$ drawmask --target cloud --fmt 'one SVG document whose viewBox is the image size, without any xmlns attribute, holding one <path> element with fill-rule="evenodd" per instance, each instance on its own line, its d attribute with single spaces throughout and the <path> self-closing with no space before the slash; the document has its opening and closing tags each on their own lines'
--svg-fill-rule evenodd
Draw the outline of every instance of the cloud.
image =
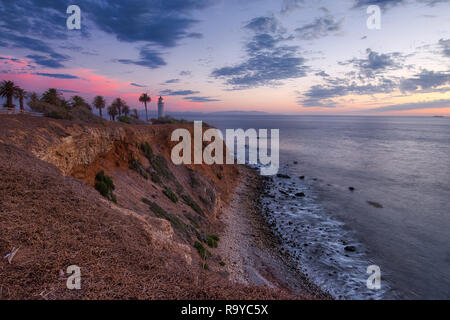
<svg viewBox="0 0 450 320">
<path fill-rule="evenodd" d="M 247 55 L 247 59 L 241 63 L 231 66 L 224 67 L 213 70 L 211 75 L 216 78 L 222 78 L 236 90 L 267 85 L 278 85 L 281 80 L 304 77 L 307 69 L 304 58 L 295 56 L 299 46 L 289 46 L 282 44 L 286 41 L 293 39 L 290 37 L 284 38 L 284 30 L 277 20 L 273 17 L 259 17 L 253 19 L 243 27 L 253 33 L 251 39 L 247 42 L 245 47 Z"/>
<path fill-rule="evenodd" d="M 304 0 L 283 0 L 282 5 L 282 7 L 280 11 L 282 14 L 286 14 L 291 12 L 294 10 L 301 8 L 303 3 L 304 3 Z"/>
<path fill-rule="evenodd" d="M 77 76 L 76 76 L 68 74 L 62 74 L 44 73 L 32 73 L 35 75 L 41 76 L 54 78 L 61 79 L 81 79 Z"/>
<path fill-rule="evenodd" d="M 146 86 L 135 83 L 130 83 L 130 86 L 138 87 L 141 88 L 145 88 Z"/>
<path fill-rule="evenodd" d="M 203 37 L 203 34 L 194 32 L 192 33 L 190 33 L 186 35 L 187 38 L 200 39 L 204 38 Z"/>
<path fill-rule="evenodd" d="M 181 90 L 175 91 L 168 89 L 167 89 L 160 92 L 160 95 L 169 96 L 182 96 L 196 94 L 200 93 L 199 91 L 187 90 Z"/>
<path fill-rule="evenodd" d="M 376 108 L 370 109 L 369 111 L 377 112 L 394 111 L 405 111 L 412 110 L 431 109 L 446 108 L 450 108 L 450 99 L 442 99 L 444 100 L 439 100 L 422 102 L 408 103 L 392 105 Z"/>
<path fill-rule="evenodd" d="M 151 49 L 145 48 L 146 49 L 141 49 L 140 54 L 140 59 L 138 60 L 126 59 L 118 59 L 117 61 L 124 64 L 132 64 L 140 66 L 148 67 L 149 68 L 154 69 L 158 68 L 167 64 L 163 59 L 161 56 L 163 54 L 160 52 L 158 52 Z"/>
<path fill-rule="evenodd" d="M 400 82 L 400 90 L 403 92 L 411 92 L 419 90 L 419 89 L 424 90 L 433 89 L 443 85 L 450 84 L 450 72 L 444 72 L 423 70 L 421 73 L 415 75 L 411 78 L 403 78 Z"/>
<path fill-rule="evenodd" d="M 389 79 L 383 78 L 372 84 L 363 84 L 343 79 L 330 79 L 326 85 L 314 85 L 299 99 L 298 103 L 304 107 L 336 107 L 337 103 L 331 99 L 340 97 L 352 94 L 357 95 L 371 95 L 379 93 L 389 93 L 393 91 L 397 88 L 397 84 Z"/>
<path fill-rule="evenodd" d="M 256 33 L 275 33 L 280 31 L 281 27 L 281 26 L 278 21 L 275 17 L 258 17 L 253 19 L 245 25 L 245 28 L 255 32 Z"/>
<path fill-rule="evenodd" d="M 385 10 L 402 4 L 405 4 L 407 2 L 404 0 L 355 0 L 354 3 L 354 8 L 359 8 L 364 7 L 366 8 L 371 5 L 378 5 L 381 9 Z"/>
<path fill-rule="evenodd" d="M 193 102 L 200 103 L 211 102 L 215 102 L 222 101 L 217 99 L 209 97 L 202 97 L 197 96 L 193 97 L 185 97 L 184 100 L 187 100 Z"/>
<path fill-rule="evenodd" d="M 378 5 L 382 10 L 386 10 L 400 5 L 404 5 L 408 3 L 410 1 L 404 0 L 354 0 L 354 8 L 366 8 L 371 5 Z M 435 6 L 436 4 L 449 2 L 447 1 L 449 0 L 416 0 L 416 2 L 420 3 L 424 3 L 429 6 Z"/>
<path fill-rule="evenodd" d="M 171 79 L 166 81 L 165 80 L 164 84 L 170 84 L 179 83 L 180 81 L 180 79 Z"/>
<path fill-rule="evenodd" d="M 113 35 L 121 42 L 138 43 L 145 45 L 140 49 L 140 59 L 136 60 L 128 59 L 120 59 L 115 61 L 127 64 L 133 64 L 154 69 L 165 65 L 162 49 L 174 47 L 184 38 L 197 39 L 203 37 L 200 33 L 190 32 L 190 28 L 199 22 L 192 17 L 192 13 L 216 4 L 218 0 L 178 0 L 170 1 L 148 0 L 114 0 L 102 1 L 78 0 L 76 4 L 82 9 L 83 26 L 88 25 L 79 32 L 82 36 L 89 36 L 88 31 L 91 25 L 106 33 Z M 6 4 L 0 1 L 0 31 L 0 46 L 12 45 L 48 54 L 55 53 L 45 42 L 23 41 L 17 37 L 24 34 L 32 35 L 38 38 L 54 40 L 69 40 L 66 24 L 66 8 L 73 3 L 69 0 L 52 1 L 48 0 L 28 0 L 26 1 L 10 1 Z M 61 63 L 52 63 L 44 62 L 48 67 L 55 66 L 60 67 Z M 29 19 L 25 18 L 29 16 L 31 11 L 32 15 Z M 147 45 L 152 45 L 151 51 Z"/>
<path fill-rule="evenodd" d="M 181 71 L 179 75 L 182 76 L 189 76 L 193 73 L 190 71 Z"/>
<path fill-rule="evenodd" d="M 64 67 L 63 62 L 68 61 L 70 57 L 58 53 L 53 50 L 49 45 L 42 41 L 37 39 L 26 36 L 19 36 L 12 33 L 1 32 L 0 37 L 5 43 L 7 47 L 22 48 L 40 53 L 26 56 L 33 60 L 36 64 L 47 67 L 52 68 L 60 68 Z"/>
<path fill-rule="evenodd" d="M 58 90 L 64 93 L 80 93 L 79 91 L 64 89 L 60 89 Z"/>
<path fill-rule="evenodd" d="M 58 69 L 56 68 L 64 68 L 64 66 L 61 62 L 66 60 L 67 59 L 50 58 L 46 56 L 38 55 L 27 55 L 26 57 L 32 60 L 33 60 L 34 63 L 45 67 Z"/>
<path fill-rule="evenodd" d="M 389 70 L 395 70 L 403 68 L 403 63 L 400 61 L 404 58 L 401 54 L 396 52 L 392 53 L 388 53 L 384 54 L 373 51 L 370 48 L 366 49 L 367 58 L 362 59 L 358 59 L 354 58 L 345 62 L 341 62 L 338 64 L 344 65 L 351 64 L 355 66 L 359 71 L 361 77 L 371 78 L 380 73 Z"/>
<path fill-rule="evenodd" d="M 442 52 L 444 56 L 449 57 L 450 57 L 450 39 L 440 39 L 439 42 L 439 44 L 442 48 Z"/>
<path fill-rule="evenodd" d="M 332 33 L 338 32 L 338 31 L 342 30 L 345 21 L 345 17 L 337 21 L 336 21 L 332 15 L 326 15 L 328 16 L 316 18 L 312 23 L 304 25 L 296 29 L 297 35 L 300 39 L 307 40 L 311 40 L 316 39 L 327 36 Z"/>
</svg>

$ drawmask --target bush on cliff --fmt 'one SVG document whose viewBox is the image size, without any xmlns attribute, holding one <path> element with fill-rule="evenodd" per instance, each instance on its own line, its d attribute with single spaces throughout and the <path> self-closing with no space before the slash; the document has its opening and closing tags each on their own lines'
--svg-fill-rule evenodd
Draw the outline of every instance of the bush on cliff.
<svg viewBox="0 0 450 320">
<path fill-rule="evenodd" d="M 138 173 L 140 175 L 145 179 L 148 180 L 148 175 L 146 172 L 146 171 L 140 161 L 136 159 L 132 158 L 129 162 L 129 168 L 134 171 Z"/>
<path fill-rule="evenodd" d="M 117 203 L 117 200 L 113 193 L 115 189 L 115 187 L 113 183 L 112 178 L 105 174 L 103 170 L 96 174 L 95 181 L 95 188 L 102 196 L 115 203 Z"/>
<path fill-rule="evenodd" d="M 216 248 L 218 247 L 219 237 L 220 236 L 214 235 L 207 235 L 206 239 L 208 246 L 212 248 Z"/>
<path fill-rule="evenodd" d="M 172 202 L 177 203 L 178 201 L 178 197 L 176 195 L 170 188 L 166 187 L 165 188 L 163 191 L 164 195 L 172 201 Z"/>
</svg>

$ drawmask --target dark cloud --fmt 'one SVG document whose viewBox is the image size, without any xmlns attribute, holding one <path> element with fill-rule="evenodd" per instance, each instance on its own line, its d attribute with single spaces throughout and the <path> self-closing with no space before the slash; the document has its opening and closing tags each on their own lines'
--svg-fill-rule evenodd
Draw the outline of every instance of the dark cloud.
<svg viewBox="0 0 450 320">
<path fill-rule="evenodd" d="M 79 77 L 77 76 L 72 75 L 68 74 L 62 74 L 44 73 L 32 73 L 35 75 L 41 76 L 54 78 L 61 79 L 79 79 Z"/>
<path fill-rule="evenodd" d="M 371 78 L 380 73 L 390 70 L 395 70 L 400 69 L 404 66 L 402 62 L 403 56 L 399 53 L 388 53 L 384 54 L 373 51 L 369 48 L 365 50 L 367 57 L 362 59 L 357 59 L 355 58 L 338 64 L 345 65 L 350 64 L 359 69 L 359 73 L 360 77 L 367 77 Z"/>
<path fill-rule="evenodd" d="M 146 86 L 135 83 L 130 83 L 130 86 L 138 87 L 141 88 L 145 88 Z"/>
<path fill-rule="evenodd" d="M 54 69 L 60 68 L 64 68 L 64 66 L 61 62 L 66 60 L 62 60 L 49 57 L 40 55 L 29 55 L 25 57 L 32 59 L 35 64 L 46 67 L 51 68 L 56 68 Z"/>
<path fill-rule="evenodd" d="M 411 78 L 403 79 L 400 82 L 400 90 L 403 92 L 411 92 L 419 90 L 426 91 L 429 89 L 433 89 L 443 85 L 450 84 L 450 72 L 438 72 L 432 71 L 424 70 L 420 73 Z"/>
<path fill-rule="evenodd" d="M 281 31 L 281 26 L 278 21 L 275 17 L 258 17 L 253 19 L 244 27 L 255 32 L 256 33 L 275 33 Z"/>
<path fill-rule="evenodd" d="M 407 4 L 410 1 L 406 0 L 354 0 L 354 8 L 366 8 L 370 5 L 378 5 L 382 10 L 386 10 L 396 6 L 403 5 Z M 449 1 L 447 0 L 414 0 L 419 3 L 423 3 L 429 6 L 433 6 L 440 3 L 445 3 Z"/>
<path fill-rule="evenodd" d="M 404 0 L 355 0 L 354 3 L 354 7 L 357 8 L 365 7 L 365 8 L 371 5 L 377 5 L 384 10 L 391 8 L 398 5 L 404 4 L 407 2 Z"/>
<path fill-rule="evenodd" d="M 171 79 L 166 81 L 165 80 L 164 84 L 170 84 L 179 83 L 180 81 L 180 79 Z"/>
<path fill-rule="evenodd" d="M 213 77 L 226 79 L 227 84 L 232 85 L 236 90 L 267 85 L 277 85 L 282 80 L 305 77 L 307 68 L 304 64 L 305 59 L 301 57 L 295 56 L 299 46 L 289 46 L 284 44 L 285 41 L 293 39 L 290 37 L 284 37 L 284 31 L 278 21 L 273 17 L 257 17 L 244 26 L 248 30 L 252 31 L 253 35 L 246 45 L 247 59 L 243 62 L 237 65 L 224 67 L 217 69 L 212 72 Z"/>
<path fill-rule="evenodd" d="M 80 93 L 79 91 L 64 89 L 60 89 L 58 90 L 64 93 L 74 93 L 72 94 Z"/>
<path fill-rule="evenodd" d="M 327 15 L 328 16 L 316 18 L 312 23 L 304 25 L 296 29 L 297 35 L 300 39 L 309 40 L 316 39 L 322 37 L 328 36 L 329 34 L 337 32 L 341 30 L 344 24 L 345 18 L 339 20 L 335 20 L 333 16 Z"/>
<path fill-rule="evenodd" d="M 449 57 L 450 57 L 450 39 L 440 39 L 439 42 L 439 44 L 442 48 L 442 52 L 444 56 Z"/>
<path fill-rule="evenodd" d="M 383 78 L 372 84 L 358 83 L 354 81 L 348 81 L 344 79 L 332 79 L 325 85 L 314 85 L 308 90 L 298 102 L 298 103 L 304 107 L 335 107 L 336 103 L 331 99 L 352 94 L 357 95 L 370 95 L 380 93 L 389 93 L 393 91 L 397 88 L 397 84 L 393 80 Z"/>
<path fill-rule="evenodd" d="M 132 64 L 140 66 L 148 67 L 149 68 L 154 69 L 158 68 L 167 64 L 163 59 L 161 56 L 162 54 L 163 53 L 147 48 L 143 49 L 141 49 L 140 54 L 140 59 L 138 60 L 126 59 L 118 59 L 117 61 L 124 64 Z"/>
<path fill-rule="evenodd" d="M 115 0 L 103 1 L 79 0 L 75 3 L 82 9 L 82 24 L 81 35 L 88 36 L 89 26 L 94 25 L 99 29 L 114 36 L 120 41 L 132 43 L 144 43 L 144 47 L 140 51 L 140 60 L 120 59 L 116 61 L 127 64 L 134 64 L 151 68 L 157 68 L 165 65 L 162 49 L 176 46 L 182 38 L 201 38 L 201 34 L 188 30 L 198 22 L 192 15 L 194 11 L 207 8 L 219 0 L 173 0 L 169 1 L 153 0 Z M 0 46 L 12 45 L 36 51 L 42 54 L 56 53 L 45 42 L 21 41 L 24 39 L 5 39 L 5 37 L 19 37 L 23 34 L 31 35 L 41 39 L 69 40 L 69 33 L 66 26 L 66 8 L 73 3 L 69 0 L 52 1 L 48 0 L 18 0 L 12 1 L 0 0 Z M 54 66 L 60 67 L 62 61 L 44 62 L 48 68 Z M 147 45 L 152 45 L 151 51 Z M 32 17 L 26 19 L 31 13 Z"/>
<path fill-rule="evenodd" d="M 197 97 L 185 97 L 184 100 L 187 100 L 193 102 L 200 103 L 211 102 L 215 102 L 222 101 L 217 99 L 209 97 L 201 97 L 195 96 Z"/>
<path fill-rule="evenodd" d="M 180 74 L 180 76 L 189 76 L 193 73 L 190 71 L 181 71 Z"/>
<path fill-rule="evenodd" d="M 450 90 L 448 87 L 440 88 L 439 87 L 450 84 L 450 72 L 443 71 L 439 72 L 424 70 L 410 78 L 405 78 L 399 79 L 395 78 L 391 79 L 383 77 L 373 78 L 371 82 L 351 80 L 340 78 L 331 78 L 325 77 L 326 84 L 320 85 L 314 85 L 305 93 L 299 93 L 301 96 L 298 103 L 305 107 L 334 107 L 338 104 L 332 99 L 349 95 L 370 95 L 382 93 L 390 93 L 396 90 L 399 90 L 404 93 L 411 92 L 447 92 Z"/>
<path fill-rule="evenodd" d="M 198 94 L 199 92 L 200 91 L 186 90 L 181 90 L 175 91 L 168 89 L 161 91 L 160 94 L 166 96 L 182 96 L 187 95 Z"/>
<path fill-rule="evenodd" d="M 370 109 L 369 111 L 377 112 L 394 111 L 401 111 L 416 110 L 427 109 L 450 108 L 450 99 L 445 99 L 443 100 L 439 100 L 423 102 L 409 103 L 393 105 L 382 107 Z"/>
<path fill-rule="evenodd" d="M 186 35 L 187 38 L 200 39 L 204 38 L 203 37 L 203 34 L 194 32 L 192 33 L 190 33 Z"/>
</svg>

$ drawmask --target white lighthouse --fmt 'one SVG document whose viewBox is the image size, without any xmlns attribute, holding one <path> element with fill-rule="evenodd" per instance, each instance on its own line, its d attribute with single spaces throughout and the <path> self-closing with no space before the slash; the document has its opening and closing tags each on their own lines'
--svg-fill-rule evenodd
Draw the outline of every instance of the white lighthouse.
<svg viewBox="0 0 450 320">
<path fill-rule="evenodd" d="M 158 118 L 163 118 L 165 117 L 164 110 L 164 99 L 160 95 L 158 102 Z"/>
</svg>

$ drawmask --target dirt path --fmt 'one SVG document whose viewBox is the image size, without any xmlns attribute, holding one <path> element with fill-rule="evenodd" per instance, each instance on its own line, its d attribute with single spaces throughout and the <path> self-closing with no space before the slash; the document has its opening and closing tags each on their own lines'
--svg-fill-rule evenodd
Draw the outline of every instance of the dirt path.
<svg viewBox="0 0 450 320">
<path fill-rule="evenodd" d="M 220 218 L 225 227 L 220 236 L 218 252 L 226 264 L 225 268 L 229 275 L 229 279 L 234 282 L 262 286 L 274 287 L 284 289 L 294 294 L 311 296 L 318 298 L 329 298 L 319 288 L 311 284 L 305 276 L 292 269 L 277 249 L 277 241 L 273 236 L 262 215 L 259 200 L 258 186 L 262 183 L 254 170 L 241 167 L 241 180 L 237 187 L 232 201 L 229 207 L 225 209 Z"/>
</svg>

